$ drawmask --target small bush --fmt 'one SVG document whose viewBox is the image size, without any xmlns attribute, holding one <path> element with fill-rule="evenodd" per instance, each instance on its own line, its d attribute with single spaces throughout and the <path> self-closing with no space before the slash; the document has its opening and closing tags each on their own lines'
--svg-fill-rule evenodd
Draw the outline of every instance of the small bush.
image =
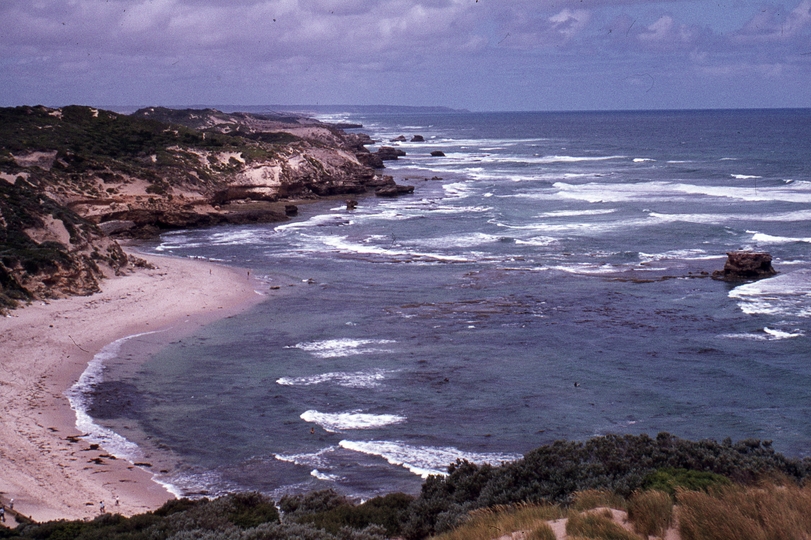
<svg viewBox="0 0 811 540">
<path fill-rule="evenodd" d="M 732 484 L 727 477 L 711 472 L 693 470 L 670 468 L 662 468 L 646 476 L 642 483 L 643 489 L 663 491 L 673 496 L 678 488 L 694 491 L 706 491 L 714 486 L 720 486 Z"/>
<path fill-rule="evenodd" d="M 307 523 L 337 535 L 346 527 L 363 531 L 369 527 L 380 527 L 391 537 L 399 534 L 404 516 L 414 499 L 412 496 L 400 493 L 395 493 L 380 497 L 376 497 L 357 506 L 345 497 L 330 489 L 307 494 L 283 497 L 279 504 L 281 508 L 290 519 L 299 523 Z"/>
<path fill-rule="evenodd" d="M 655 490 L 637 492 L 631 498 L 628 505 L 628 517 L 633 523 L 635 531 L 645 536 L 653 535 L 663 537 L 667 529 L 671 526 L 673 518 L 673 501 L 667 493 Z"/>
</svg>

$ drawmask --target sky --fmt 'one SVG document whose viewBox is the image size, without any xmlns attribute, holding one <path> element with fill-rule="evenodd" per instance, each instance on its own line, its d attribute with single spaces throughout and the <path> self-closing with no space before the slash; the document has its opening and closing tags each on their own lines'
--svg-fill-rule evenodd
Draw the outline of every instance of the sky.
<svg viewBox="0 0 811 540">
<path fill-rule="evenodd" d="M 81 104 L 97 106 L 284 105 L 375 105 L 442 106 L 479 111 L 668 109 L 811 107 L 811 0 L 681 0 L 661 1 L 639 0 L 0 0 L 0 106 Z"/>
</svg>

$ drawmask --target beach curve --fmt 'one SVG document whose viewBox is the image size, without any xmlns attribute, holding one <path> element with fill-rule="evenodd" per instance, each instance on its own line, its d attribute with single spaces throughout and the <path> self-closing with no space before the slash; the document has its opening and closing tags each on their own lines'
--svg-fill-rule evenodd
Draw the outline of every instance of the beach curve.
<svg viewBox="0 0 811 540">
<path fill-rule="evenodd" d="M 15 510 L 39 522 L 57 519 L 86 519 L 100 514 L 100 502 L 104 501 L 107 511 L 128 515 L 154 510 L 174 496 L 152 479 L 152 473 L 125 460 L 112 458 L 103 447 L 95 447 L 81 438 L 76 426 L 76 416 L 65 393 L 81 376 L 96 353 L 109 344 L 126 336 L 182 325 L 191 331 L 213 321 L 240 312 L 263 299 L 256 291 L 257 283 L 246 270 L 221 266 L 204 261 L 139 254 L 135 255 L 148 261 L 154 268 L 139 269 L 129 275 L 102 280 L 100 293 L 45 302 L 37 301 L 0 318 L 0 457 L 0 502 L 7 504 L 13 497 Z"/>
</svg>

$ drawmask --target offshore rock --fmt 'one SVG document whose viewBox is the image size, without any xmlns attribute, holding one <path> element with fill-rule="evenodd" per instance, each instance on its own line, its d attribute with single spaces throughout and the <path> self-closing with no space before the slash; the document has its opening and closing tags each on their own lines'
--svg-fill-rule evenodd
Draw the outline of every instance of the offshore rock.
<svg viewBox="0 0 811 540">
<path fill-rule="evenodd" d="M 375 191 L 375 195 L 382 197 L 395 197 L 401 195 L 409 194 L 413 193 L 415 187 L 411 185 L 404 185 L 394 184 L 396 185 L 381 188 Z"/>
<path fill-rule="evenodd" d="M 378 149 L 377 154 L 381 160 L 397 160 L 398 158 L 406 155 L 405 151 L 393 147 L 387 146 L 382 146 Z"/>
<path fill-rule="evenodd" d="M 429 154 L 433 157 L 444 157 L 446 156 L 444 152 L 443 151 L 435 150 L 437 151 L 433 151 Z"/>
<path fill-rule="evenodd" d="M 410 142 L 424 142 L 425 140 L 423 136 L 421 135 L 414 135 L 411 140 Z"/>
<path fill-rule="evenodd" d="M 776 270 L 771 266 L 772 258 L 769 253 L 763 252 L 733 251 L 727 253 L 728 258 L 722 271 L 713 271 L 712 278 L 731 281 L 753 280 L 767 278 L 777 274 Z"/>
</svg>

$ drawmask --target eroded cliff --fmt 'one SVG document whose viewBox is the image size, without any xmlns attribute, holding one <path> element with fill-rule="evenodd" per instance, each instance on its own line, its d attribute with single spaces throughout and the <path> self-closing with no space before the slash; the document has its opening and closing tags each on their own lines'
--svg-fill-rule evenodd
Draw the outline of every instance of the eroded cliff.
<svg viewBox="0 0 811 540">
<path fill-rule="evenodd" d="M 166 229 L 230 223 L 285 220 L 285 201 L 357 193 L 394 185 L 392 178 L 377 175 L 364 145 L 373 142 L 366 135 L 350 133 L 310 118 L 279 114 L 255 115 L 241 113 L 227 114 L 211 109 L 200 110 L 142 109 L 129 116 L 79 105 L 55 109 L 28 106 L 0 109 L 0 310 L 22 300 L 92 293 L 103 276 L 124 271 L 132 264 L 111 236 L 144 237 Z"/>
</svg>

